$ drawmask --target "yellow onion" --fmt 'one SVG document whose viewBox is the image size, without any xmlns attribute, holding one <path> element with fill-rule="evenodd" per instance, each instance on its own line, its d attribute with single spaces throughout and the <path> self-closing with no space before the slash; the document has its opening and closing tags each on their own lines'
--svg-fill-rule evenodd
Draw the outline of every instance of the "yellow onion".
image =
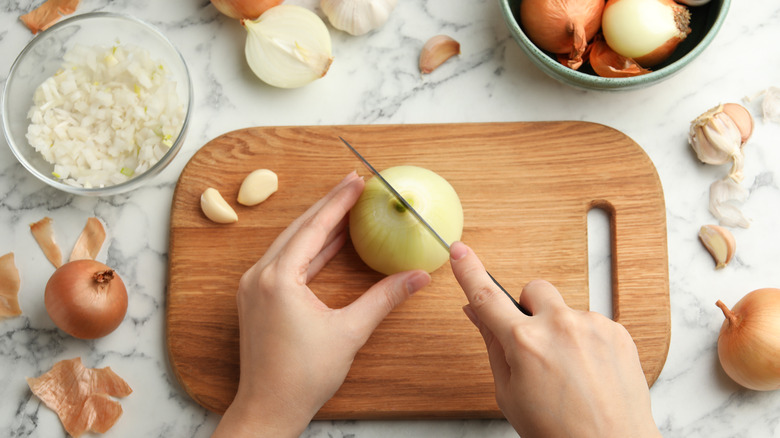
<svg viewBox="0 0 780 438">
<path fill-rule="evenodd" d="M 531 41 L 541 49 L 556 54 L 569 56 L 563 61 L 566 65 L 574 69 L 579 68 L 583 61 L 582 57 L 589 41 L 596 35 L 601 24 L 602 11 L 604 7 L 604 0 L 523 0 L 520 4 L 520 17 L 521 25 Z"/>
<path fill-rule="evenodd" d="M 211 3 L 222 13 L 232 18 L 242 20 L 246 19 L 251 20 L 257 19 L 262 13 L 269 9 L 282 3 L 284 0 L 211 0 Z"/>
<path fill-rule="evenodd" d="M 93 339 L 105 336 L 115 330 L 121 323 L 125 316 L 128 304 L 128 298 L 125 285 L 115 271 L 104 264 L 90 259 L 82 259 L 69 262 L 57 269 L 46 284 L 44 295 L 44 301 L 47 312 L 57 327 L 75 337 L 83 339 Z"/>
<path fill-rule="evenodd" d="M 367 181 L 363 192 L 350 213 L 349 222 L 350 237 L 358 255 L 370 268 L 387 275 L 413 269 L 421 269 L 431 272 L 443 265 L 449 258 L 448 252 L 402 203 L 375 177 Z M 448 244 L 460 239 L 463 227 L 463 210 L 458 196 L 453 187 L 441 176 L 430 170 L 415 166 L 396 166 L 384 170 L 380 173 L 440 235 Z"/>
<path fill-rule="evenodd" d="M 602 19 L 602 31 L 607 44 L 617 53 L 625 57 L 632 59 L 645 68 L 655 66 L 668 58 L 680 42 L 684 40 L 691 31 L 689 26 L 690 20 L 690 13 L 686 7 L 671 0 L 609 0 L 604 8 Z"/>
<path fill-rule="evenodd" d="M 726 318 L 721 328 L 718 340 L 718 356 L 724 371 L 737 383 L 749 389 L 764 391 L 780 389 L 780 289 L 766 288 L 752 291 L 746 295 L 730 310 L 720 299 L 717 304 L 722 310 Z"/>
</svg>

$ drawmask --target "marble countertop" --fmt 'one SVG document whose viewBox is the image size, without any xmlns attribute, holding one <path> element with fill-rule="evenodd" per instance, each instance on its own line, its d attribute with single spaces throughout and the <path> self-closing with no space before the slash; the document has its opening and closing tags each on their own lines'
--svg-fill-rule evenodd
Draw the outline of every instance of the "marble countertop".
<svg viewBox="0 0 780 438">
<path fill-rule="evenodd" d="M 745 182 L 750 195 L 742 210 L 754 221 L 749 229 L 733 229 L 739 247 L 734 262 L 719 272 L 697 238 L 698 226 L 715 221 L 707 210 L 709 184 L 725 174 L 725 167 L 700 165 L 687 143 L 689 121 L 721 102 L 738 102 L 780 82 L 780 3 L 773 0 L 735 1 L 719 35 L 697 60 L 674 77 L 646 89 L 616 93 L 585 91 L 560 84 L 539 71 L 520 50 L 506 29 L 496 0 L 449 1 L 445 0 L 401 1 L 384 27 L 366 36 L 354 37 L 332 29 L 335 61 L 326 77 L 298 90 L 280 90 L 262 84 L 252 74 L 243 58 L 244 29 L 218 13 L 208 1 L 82 0 L 76 13 L 100 10 L 131 14 L 158 26 L 181 50 L 193 76 L 195 95 L 194 113 L 184 148 L 171 166 L 151 183 L 131 193 L 107 198 L 89 198 L 67 195 L 42 184 L 24 170 L 0 139 L 0 255 L 13 250 L 22 279 L 20 302 L 25 315 L 0 322 L 0 435 L 15 437 L 47 437 L 66 436 L 56 416 L 30 393 L 24 378 L 40 375 L 60 360 L 80 356 L 88 367 L 110 366 L 130 383 L 135 393 L 123 400 L 124 414 L 107 437 L 207 437 L 220 418 L 198 406 L 182 390 L 169 368 L 163 334 L 170 202 L 177 177 L 189 158 L 207 141 L 227 131 L 252 126 L 574 120 L 602 123 L 624 132 L 642 146 L 656 166 L 666 194 L 672 329 L 671 345 L 665 367 L 651 390 L 654 417 L 665 437 L 768 437 L 780 435 L 780 392 L 755 392 L 742 389 L 727 377 L 717 361 L 716 341 L 723 318 L 714 301 L 721 299 L 730 306 L 749 291 L 762 287 L 780 287 L 780 188 L 776 177 L 780 164 L 780 125 L 762 121 L 758 99 L 746 104 L 757 120 L 754 136 L 746 148 Z M 101 340 L 77 341 L 56 329 L 44 310 L 43 288 L 52 268 L 30 236 L 28 225 L 47 215 L 53 218 L 61 247 L 71 248 L 88 215 L 103 219 L 110 234 L 99 259 L 121 268 L 131 293 L 127 316 L 118 330 Z M 516 436 L 503 420 L 452 420 L 440 421 L 315 421 L 303 435 L 309 437 L 386 437 L 409 436 L 494 437 Z M 0 81 L 4 84 L 13 60 L 32 36 L 17 18 L 40 2 L 22 0 L 0 4 Z M 462 54 L 425 78 L 416 69 L 420 47 L 430 36 L 446 32 L 462 43 Z M 595 272 L 603 272 L 610 255 L 595 243 L 590 262 Z M 318 10 L 316 0 L 288 1 Z M 609 287 L 596 276 L 594 291 Z M 606 240 L 595 231 L 594 242 Z"/>
</svg>

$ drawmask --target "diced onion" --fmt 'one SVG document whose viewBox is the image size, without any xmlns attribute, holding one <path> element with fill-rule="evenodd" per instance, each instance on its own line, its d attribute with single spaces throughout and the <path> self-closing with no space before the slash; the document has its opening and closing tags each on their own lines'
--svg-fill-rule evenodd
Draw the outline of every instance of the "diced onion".
<svg viewBox="0 0 780 438">
<path fill-rule="evenodd" d="M 33 97 L 34 104 L 27 114 L 31 122 L 28 127 L 27 140 L 46 160 L 54 165 L 53 176 L 70 185 L 88 188 L 109 186 L 121 183 L 146 171 L 162 158 L 182 129 L 185 113 L 176 90 L 176 82 L 171 79 L 164 64 L 152 58 L 146 50 L 132 46 L 96 47 L 75 46 L 64 55 L 64 63 L 57 73 L 43 82 L 36 90 Z"/>
</svg>

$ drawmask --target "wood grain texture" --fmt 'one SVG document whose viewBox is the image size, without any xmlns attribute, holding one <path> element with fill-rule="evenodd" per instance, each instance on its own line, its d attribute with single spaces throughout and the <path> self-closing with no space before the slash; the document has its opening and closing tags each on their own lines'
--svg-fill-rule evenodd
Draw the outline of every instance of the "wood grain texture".
<svg viewBox="0 0 780 438">
<path fill-rule="evenodd" d="M 245 129 L 228 133 L 209 142 L 192 157 L 180 176 L 172 202 L 166 320 L 166 340 L 172 367 L 181 385 L 198 403 L 215 412 L 224 412 L 236 392 L 239 369 L 238 332 L 235 293 L 239 279 L 284 228 L 352 170 L 367 174 L 360 164 L 338 140 L 339 134 L 351 142 L 378 169 L 404 164 L 422 166 L 437 172 L 451 183 L 461 198 L 466 219 L 462 239 L 475 249 L 492 275 L 516 296 L 527 281 L 541 277 L 555 283 L 571 307 L 588 310 L 587 212 L 595 206 L 610 212 L 614 316 L 634 337 L 648 384 L 655 382 L 665 362 L 671 337 L 665 211 L 662 188 L 654 166 L 642 149 L 626 135 L 602 125 L 582 122 L 480 123 L 474 124 L 272 127 Z M 320 419 L 434 418 L 498 418 L 502 416 L 494 400 L 493 382 L 482 338 L 460 310 L 466 301 L 447 264 L 434 273 L 432 284 L 393 312 L 378 328 L 358 355 L 344 385 L 316 416 Z M 310 286 L 327 305 L 340 308 L 382 277 L 365 266 L 348 243 Z M 243 207 L 235 201 L 241 181 L 252 169 L 269 168 L 279 175 L 279 191 L 258 207 Z M 199 197 L 208 186 L 217 188 L 240 215 L 237 224 L 214 225 L 200 212 Z"/>
</svg>

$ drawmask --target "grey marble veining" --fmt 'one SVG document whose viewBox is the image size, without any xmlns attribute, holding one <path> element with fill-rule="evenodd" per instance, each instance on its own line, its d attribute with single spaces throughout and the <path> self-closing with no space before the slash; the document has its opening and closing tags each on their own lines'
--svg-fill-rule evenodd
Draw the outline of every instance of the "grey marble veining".
<svg viewBox="0 0 780 438">
<path fill-rule="evenodd" d="M 717 360 L 716 340 L 723 317 L 714 303 L 718 298 L 731 305 L 748 292 L 759 287 L 780 287 L 780 175 L 780 126 L 760 120 L 759 100 L 746 104 L 757 119 L 755 134 L 746 148 L 745 185 L 751 194 L 743 209 L 752 220 L 751 228 L 733 230 L 738 243 L 737 257 L 727 269 L 715 272 L 711 259 L 695 237 L 700 225 L 714 221 L 707 209 L 709 183 L 726 173 L 724 167 L 700 165 L 685 141 L 690 120 L 717 103 L 740 100 L 770 86 L 780 86 L 780 4 L 773 0 L 733 1 L 728 19 L 710 47 L 684 71 L 654 87 L 622 93 L 602 93 L 573 89 L 548 78 L 527 59 L 506 30 L 496 0 L 441 0 L 401 1 L 384 27 L 359 38 L 331 29 L 335 60 L 326 77 L 296 91 L 275 89 L 256 80 L 243 57 L 245 31 L 238 23 L 219 14 L 207 0 L 135 1 L 83 0 L 76 13 L 99 10 L 128 13 L 157 25 L 181 50 L 192 74 L 195 93 L 194 114 L 184 148 L 174 162 L 150 184 L 126 195 L 97 199 L 66 195 L 41 184 L 26 172 L 0 140 L 0 255 L 13 250 L 22 279 L 21 304 L 24 316 L 0 322 L 0 435 L 14 437 L 65 437 L 58 418 L 31 394 L 24 379 L 46 372 L 57 361 L 78 356 L 90 367 L 110 366 L 130 383 L 135 392 L 121 401 L 125 413 L 107 437 L 208 437 L 220 418 L 195 404 L 183 391 L 171 371 L 163 341 L 169 214 L 175 181 L 189 158 L 207 141 L 227 131 L 251 126 L 581 120 L 605 124 L 624 132 L 643 147 L 657 168 L 666 196 L 672 319 L 672 338 L 666 366 L 651 391 L 655 420 L 666 437 L 780 437 L 780 393 L 744 391 L 724 374 Z M 58 241 L 67 253 L 90 214 L 100 217 L 107 224 L 108 238 L 98 259 L 120 267 L 131 294 L 127 316 L 117 332 L 96 341 L 75 340 L 56 329 L 43 308 L 43 287 L 53 269 L 31 237 L 28 225 L 46 215 L 54 218 Z M 503 420 L 453 420 L 447 421 L 317 421 L 302 435 L 307 438 L 452 437 L 512 437 L 515 431 Z M 0 3 L 0 82 L 3 86 L 14 58 L 32 37 L 17 17 L 41 2 L 21 0 Z M 424 78 L 416 69 L 420 47 L 430 36 L 446 32 L 461 42 L 462 54 Z M 608 265 L 608 252 L 594 254 L 593 267 Z M 315 0 L 287 0 L 320 12 Z"/>
</svg>

